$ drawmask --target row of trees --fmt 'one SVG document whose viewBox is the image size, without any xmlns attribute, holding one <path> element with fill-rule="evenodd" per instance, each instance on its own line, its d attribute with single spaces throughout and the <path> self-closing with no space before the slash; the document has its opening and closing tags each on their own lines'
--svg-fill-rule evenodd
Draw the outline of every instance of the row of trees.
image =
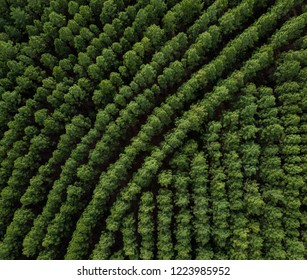
<svg viewBox="0 0 307 280">
<path fill-rule="evenodd" d="M 231 133 L 230 141 L 227 139 L 229 135 L 225 135 L 226 149 L 227 152 L 224 163 L 226 167 L 226 175 L 228 179 L 226 182 L 226 188 L 228 189 L 229 207 L 231 211 L 234 211 L 235 215 L 231 215 L 229 221 L 232 234 L 229 239 L 230 246 L 229 251 L 229 258 L 234 259 L 260 258 L 256 255 L 261 251 L 261 246 L 259 249 L 259 233 L 253 231 L 259 220 L 259 216 L 263 207 L 263 202 L 259 190 L 259 186 L 256 178 L 257 174 L 259 161 L 260 146 L 257 141 L 258 131 L 258 127 L 255 121 L 255 116 L 257 112 L 256 97 L 255 98 L 256 88 L 254 84 L 249 84 L 241 90 L 241 94 L 233 114 L 225 115 L 226 125 L 230 127 Z M 237 129 L 238 133 L 234 133 Z"/>
<path fill-rule="evenodd" d="M 211 227 L 212 231 L 213 249 L 215 258 L 220 259 L 225 259 L 225 253 L 228 243 L 228 239 L 230 235 L 229 219 L 230 215 L 230 207 L 226 192 L 226 173 L 222 164 L 222 150 L 221 142 L 222 126 L 220 122 L 216 121 L 211 121 L 207 127 L 207 132 L 204 136 L 204 148 L 207 148 L 208 159 L 210 162 L 210 166 L 208 171 L 210 183 L 209 188 L 209 195 L 211 199 L 211 204 L 210 208 L 212 213 Z"/>
<path fill-rule="evenodd" d="M 212 259 L 212 249 L 210 243 L 210 212 L 209 185 L 208 162 L 207 155 L 204 154 L 204 152 L 195 153 L 193 160 L 192 158 L 190 173 L 192 189 L 192 200 L 194 204 L 192 208 L 193 216 L 193 221 L 194 237 L 196 245 L 195 254 L 195 259 Z"/>
<path fill-rule="evenodd" d="M 304 93 L 305 83 L 300 82 L 300 78 L 307 71 L 300 68 L 307 65 L 305 63 L 301 65 L 299 60 L 293 60 L 285 61 L 276 69 L 276 75 L 278 84 L 275 90 L 278 96 L 278 101 L 282 104 L 279 108 L 279 114 L 284 131 L 281 143 L 280 151 L 282 162 L 282 168 L 284 172 L 283 189 L 283 194 L 285 199 L 283 202 L 283 215 L 284 237 L 284 246 L 287 253 L 286 257 L 290 259 L 304 259 L 304 243 L 299 240 L 300 234 L 300 221 L 303 217 L 301 211 L 301 191 L 304 187 L 305 183 L 303 177 L 302 169 L 300 166 L 301 162 L 301 146 L 302 140 L 300 128 L 301 124 L 300 117 L 304 110 L 304 105 L 303 101 L 305 92 Z"/>
<path fill-rule="evenodd" d="M 148 192 L 143 192 L 140 198 L 139 206 L 138 211 L 138 232 L 141 238 L 140 255 L 140 259 L 154 259 L 154 248 L 155 244 L 154 233 L 155 224 L 153 219 L 155 214 L 153 213 L 155 206 L 155 202 L 154 197 L 151 191 L 146 191 Z"/>
<path fill-rule="evenodd" d="M 195 254 L 192 250 L 192 239 L 194 232 L 192 217 L 192 210 L 191 210 L 193 203 L 190 191 L 193 187 L 189 173 L 193 156 L 198 152 L 198 145 L 196 141 L 189 141 L 183 146 L 182 151 L 179 150 L 174 156 L 170 163 L 174 175 L 172 185 L 174 193 L 174 220 L 173 224 L 176 229 L 172 231 L 175 238 L 174 246 L 175 258 L 178 259 L 192 259 L 192 254 Z"/>
</svg>

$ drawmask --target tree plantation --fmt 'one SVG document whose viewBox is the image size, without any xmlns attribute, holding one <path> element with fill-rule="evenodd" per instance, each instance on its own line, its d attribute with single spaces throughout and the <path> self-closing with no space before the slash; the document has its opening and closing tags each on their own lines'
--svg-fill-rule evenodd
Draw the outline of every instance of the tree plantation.
<svg viewBox="0 0 307 280">
<path fill-rule="evenodd" d="M 307 5 L 305 0 L 53 0 L 0 0 L 0 259 L 120 259 L 271 259 L 307 259 Z"/>
</svg>

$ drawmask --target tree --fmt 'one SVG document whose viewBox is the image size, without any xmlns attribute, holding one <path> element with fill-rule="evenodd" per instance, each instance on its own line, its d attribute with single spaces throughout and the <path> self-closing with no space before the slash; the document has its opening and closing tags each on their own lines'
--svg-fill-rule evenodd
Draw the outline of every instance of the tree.
<svg viewBox="0 0 307 280">
<path fill-rule="evenodd" d="M 119 10 L 123 9 L 124 5 L 123 1 L 119 0 L 115 1 L 108 0 L 103 3 L 102 12 L 101 10 L 100 19 L 101 23 L 104 25 L 112 20 L 112 18 L 114 18 L 118 11 Z"/>
<path fill-rule="evenodd" d="M 140 66 L 141 66 L 142 62 L 141 58 L 137 55 L 135 51 L 131 50 L 124 54 L 123 58 L 123 62 L 124 66 L 126 66 L 129 71 L 131 75 L 135 75 L 133 74 L 136 73 Z"/>
<path fill-rule="evenodd" d="M 40 60 L 43 65 L 51 70 L 53 69 L 53 67 L 57 65 L 58 61 L 58 59 L 54 56 L 49 53 L 45 53 L 41 56 Z"/>
<path fill-rule="evenodd" d="M 59 28 L 64 26 L 66 23 L 66 17 L 64 15 L 57 13 L 53 11 L 49 14 L 49 19 L 52 25 Z"/>
<path fill-rule="evenodd" d="M 86 94 L 78 85 L 73 85 L 69 90 L 69 91 L 64 97 L 65 102 L 66 102 L 72 106 L 76 106 L 78 107 L 82 105 L 85 100 L 87 95 Z"/>
<path fill-rule="evenodd" d="M 158 49 L 163 43 L 165 40 L 165 31 L 155 24 L 151 25 L 146 29 L 146 30 L 144 34 L 150 41 L 154 49 Z"/>
<path fill-rule="evenodd" d="M 168 11 L 166 15 L 163 18 L 163 30 L 165 30 L 167 34 L 171 34 L 173 36 L 176 29 L 176 23 L 177 25 L 176 17 L 175 13 L 172 11 Z"/>
<path fill-rule="evenodd" d="M 69 14 L 73 16 L 77 13 L 79 12 L 79 4 L 77 2 L 73 1 L 69 1 L 68 4 L 68 10 Z"/>
<path fill-rule="evenodd" d="M 70 45 L 72 45 L 71 42 L 73 41 L 74 37 L 72 30 L 68 27 L 66 26 L 59 28 L 59 39 L 64 40 L 62 41 L 70 43 Z"/>
<path fill-rule="evenodd" d="M 107 100 L 111 100 L 114 95 L 116 91 L 116 89 L 113 85 L 110 80 L 106 80 L 106 79 L 99 84 L 100 90 L 98 90 L 94 91 L 93 100 L 94 104 L 98 107 L 101 107 Z"/>
<path fill-rule="evenodd" d="M 23 9 L 22 9 L 19 7 L 11 7 L 10 16 L 14 23 L 14 26 L 18 29 L 22 31 L 24 30 L 26 25 L 30 24 L 31 20 L 31 18 L 29 14 Z"/>
</svg>

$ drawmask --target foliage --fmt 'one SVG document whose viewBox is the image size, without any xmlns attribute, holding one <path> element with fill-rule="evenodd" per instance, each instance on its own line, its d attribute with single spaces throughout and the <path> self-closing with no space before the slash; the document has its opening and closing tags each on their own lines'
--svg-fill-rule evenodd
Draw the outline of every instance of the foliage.
<svg viewBox="0 0 307 280">
<path fill-rule="evenodd" d="M 1 1 L 0 6 L 0 259 L 307 259 L 307 183 L 307 98 L 306 83 L 307 71 L 306 6 L 303 0 L 257 1 L 146 0 L 128 1 L 118 0 L 30 1 Z"/>
</svg>

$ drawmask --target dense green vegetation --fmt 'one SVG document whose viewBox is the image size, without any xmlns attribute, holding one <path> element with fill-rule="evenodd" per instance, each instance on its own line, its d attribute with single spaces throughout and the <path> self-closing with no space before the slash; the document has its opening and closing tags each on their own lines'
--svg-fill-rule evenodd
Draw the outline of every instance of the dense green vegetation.
<svg viewBox="0 0 307 280">
<path fill-rule="evenodd" d="M 307 259 L 307 6 L 304 0 L 134 0 L 38 0 L 0 0 L 0 259 Z"/>
</svg>

